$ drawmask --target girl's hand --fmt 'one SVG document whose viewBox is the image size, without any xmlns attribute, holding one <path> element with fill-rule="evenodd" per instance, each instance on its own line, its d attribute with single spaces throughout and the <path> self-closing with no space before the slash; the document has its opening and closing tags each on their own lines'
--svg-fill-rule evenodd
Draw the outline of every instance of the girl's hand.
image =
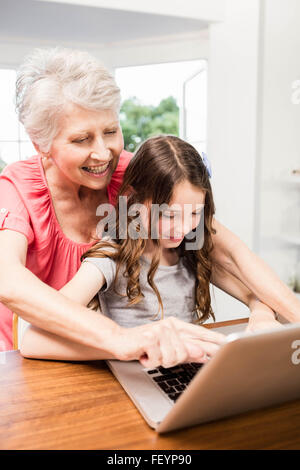
<svg viewBox="0 0 300 470">
<path fill-rule="evenodd" d="M 132 328 L 120 328 L 117 333 L 116 339 L 115 358 L 121 360 L 139 360 L 144 367 L 151 368 L 162 366 L 168 368 L 184 362 L 199 362 L 204 363 L 217 352 L 221 344 L 224 342 L 225 336 L 219 333 L 214 332 L 204 327 L 188 323 L 173 317 L 168 318 L 157 322 Z"/>
</svg>

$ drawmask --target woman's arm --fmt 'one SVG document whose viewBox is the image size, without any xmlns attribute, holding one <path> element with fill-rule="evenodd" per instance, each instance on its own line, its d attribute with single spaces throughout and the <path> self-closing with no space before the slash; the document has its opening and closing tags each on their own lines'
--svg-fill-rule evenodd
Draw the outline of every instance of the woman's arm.
<svg viewBox="0 0 300 470">
<path fill-rule="evenodd" d="M 300 301 L 287 286 L 280 279 L 272 269 L 260 258 L 249 249 L 244 242 L 224 226 L 214 219 L 213 226 L 217 232 L 213 237 L 214 249 L 212 253 L 212 257 L 215 263 L 240 280 L 255 296 L 258 299 L 278 314 L 282 315 L 286 319 L 291 322 L 300 322 Z"/>
<path fill-rule="evenodd" d="M 0 234 L 0 301 L 15 313 L 28 322 L 41 329 L 86 346 L 101 350 L 109 354 L 113 354 L 114 340 L 118 335 L 121 327 L 105 316 L 95 312 L 74 301 L 42 282 L 30 271 L 25 267 L 27 248 L 27 240 L 25 236 L 12 230 L 2 230 Z"/>
<path fill-rule="evenodd" d="M 215 263 L 213 266 L 211 281 L 214 285 L 248 306 L 250 314 L 249 321 L 247 327 L 247 331 L 254 331 L 266 328 L 281 327 L 281 324 L 277 321 L 274 313 L 272 309 L 258 300 L 254 294 L 238 279 L 223 268 Z"/>
</svg>

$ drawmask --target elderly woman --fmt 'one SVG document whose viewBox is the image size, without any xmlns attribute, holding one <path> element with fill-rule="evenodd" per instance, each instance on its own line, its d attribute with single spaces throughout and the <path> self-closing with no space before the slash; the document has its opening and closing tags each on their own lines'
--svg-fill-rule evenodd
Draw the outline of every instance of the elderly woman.
<svg viewBox="0 0 300 470">
<path fill-rule="evenodd" d="M 37 155 L 27 160 L 14 163 L 6 167 L 0 178 L 0 344 L 8 349 L 12 348 L 12 312 L 46 333 L 62 351 L 67 346 L 71 359 L 97 359 L 113 357 L 120 359 L 137 359 L 144 353 L 161 357 L 160 348 L 164 338 L 164 355 L 173 356 L 175 336 L 188 345 L 190 336 L 212 343 L 220 343 L 220 336 L 212 333 L 208 336 L 195 324 L 192 331 L 183 324 L 169 323 L 165 320 L 150 323 L 143 328 L 124 329 L 100 313 L 78 304 L 64 296 L 59 289 L 71 279 L 79 268 L 81 255 L 97 241 L 96 227 L 100 219 L 96 212 L 98 205 L 109 202 L 114 203 L 123 175 L 131 156 L 123 150 L 123 140 L 118 115 L 120 103 L 120 94 L 113 78 L 103 66 L 87 53 L 62 49 L 35 50 L 19 71 L 17 82 L 17 106 L 20 118 L 37 151 Z M 249 329 L 278 325 L 273 312 L 281 314 L 289 321 L 300 321 L 300 303 L 292 293 L 262 261 L 248 249 L 241 240 L 215 220 L 213 261 L 215 269 L 214 284 L 248 305 L 251 311 Z"/>
</svg>

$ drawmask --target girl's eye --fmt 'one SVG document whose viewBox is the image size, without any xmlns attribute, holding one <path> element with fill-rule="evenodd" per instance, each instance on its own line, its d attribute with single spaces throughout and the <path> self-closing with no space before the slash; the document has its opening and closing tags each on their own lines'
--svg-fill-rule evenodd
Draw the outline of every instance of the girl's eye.
<svg viewBox="0 0 300 470">
<path fill-rule="evenodd" d="M 117 134 L 115 133 L 118 131 L 115 130 L 111 131 L 108 131 L 104 133 L 107 135 Z"/>
</svg>

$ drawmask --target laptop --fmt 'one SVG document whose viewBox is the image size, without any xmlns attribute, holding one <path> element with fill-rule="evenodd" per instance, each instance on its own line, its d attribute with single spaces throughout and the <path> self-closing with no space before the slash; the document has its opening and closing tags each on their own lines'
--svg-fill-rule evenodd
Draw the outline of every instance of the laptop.
<svg viewBox="0 0 300 470">
<path fill-rule="evenodd" d="M 180 365 L 166 369 L 162 367 L 147 370 L 137 361 L 127 361 L 110 360 L 106 361 L 110 369 L 134 403 L 148 424 L 159 433 L 163 433 L 203 423 L 300 398 L 300 323 L 288 324 L 279 329 L 266 330 L 255 333 L 245 333 L 245 324 L 234 325 L 213 329 L 226 335 L 226 340 L 215 355 L 205 364 L 192 363 Z"/>
</svg>

